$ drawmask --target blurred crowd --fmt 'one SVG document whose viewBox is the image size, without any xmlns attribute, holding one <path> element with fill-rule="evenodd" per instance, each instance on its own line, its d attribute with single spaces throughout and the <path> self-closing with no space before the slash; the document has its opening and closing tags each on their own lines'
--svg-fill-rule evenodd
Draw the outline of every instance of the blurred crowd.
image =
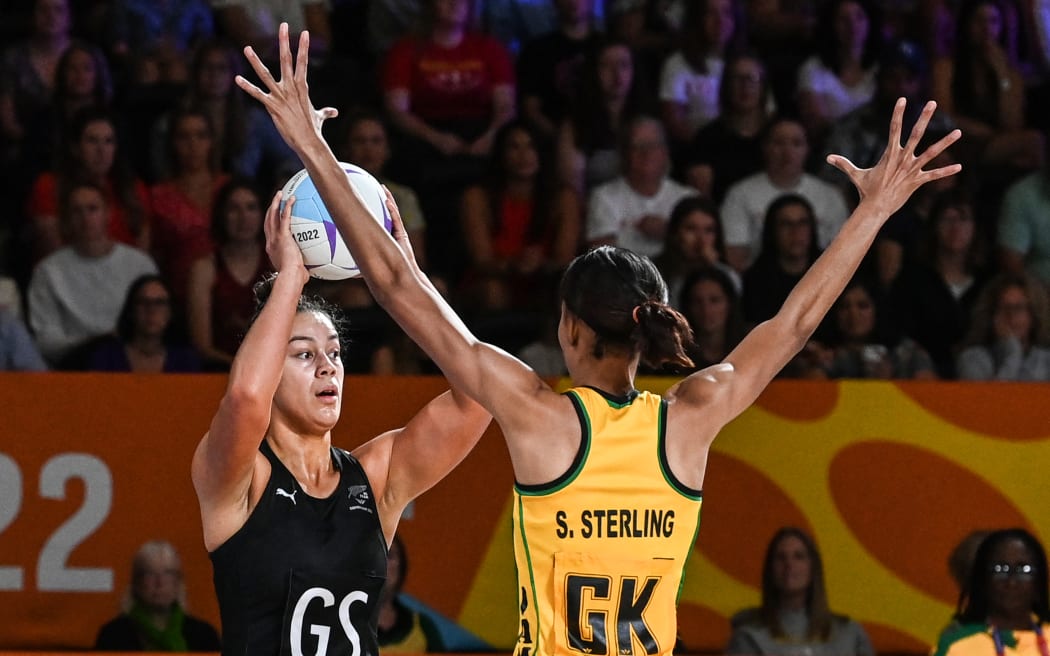
<svg viewBox="0 0 1050 656">
<path fill-rule="evenodd" d="M 248 44 L 273 64 L 278 23 L 311 31 L 310 84 L 315 104 L 341 110 L 324 130 L 337 155 L 376 174 L 395 195 L 421 265 L 479 336 L 517 354 L 545 376 L 565 373 L 556 342 L 555 288 L 561 270 L 574 256 L 596 244 L 614 244 L 653 257 L 669 284 L 670 301 L 693 326 L 692 358 L 698 368 L 722 360 L 754 325 L 771 317 L 859 201 L 845 176 L 824 162 L 834 152 L 865 168 L 881 157 L 894 102 L 907 97 L 905 135 L 929 98 L 940 107 L 927 134 L 935 139 L 959 126 L 964 138 L 936 163 L 962 162 L 962 174 L 925 186 L 888 224 L 815 338 L 782 373 L 797 378 L 1050 380 L 1050 170 L 1045 162 L 1050 111 L 1050 6 L 1031 0 L 86 0 L 0 0 L 0 185 L 8 208 L 0 222 L 0 370 L 221 371 L 227 368 L 254 310 L 252 284 L 270 269 L 262 241 L 262 217 L 272 195 L 301 166 L 262 109 L 233 83 L 248 71 L 240 48 Z M 351 319 L 346 369 L 353 373 L 434 373 L 438 372 L 375 304 L 363 281 L 310 283 L 313 291 L 340 305 Z"/>
</svg>

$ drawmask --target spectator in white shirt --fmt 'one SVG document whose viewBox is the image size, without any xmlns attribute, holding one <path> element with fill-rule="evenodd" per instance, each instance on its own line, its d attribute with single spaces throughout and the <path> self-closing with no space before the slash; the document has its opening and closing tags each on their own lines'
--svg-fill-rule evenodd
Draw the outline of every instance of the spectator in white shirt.
<svg viewBox="0 0 1050 656">
<path fill-rule="evenodd" d="M 156 264 L 144 251 L 112 240 L 107 231 L 109 217 L 104 191 L 91 183 L 80 183 L 72 187 L 62 201 L 61 214 L 64 228 L 68 231 L 68 244 L 41 260 L 34 269 L 28 289 L 29 323 L 35 334 L 39 350 L 52 365 L 67 366 L 63 359 L 78 347 L 97 337 L 113 331 L 130 283 L 141 275 L 157 272 Z"/>
<path fill-rule="evenodd" d="M 589 199 L 586 226 L 586 241 L 592 246 L 603 244 L 615 245 L 652 258 L 661 251 L 669 217 L 675 205 L 684 197 L 695 194 L 695 190 L 675 182 L 668 177 L 670 158 L 665 132 L 659 120 L 644 115 L 629 123 L 621 149 L 621 160 L 624 164 L 622 175 L 594 189 Z"/>
<path fill-rule="evenodd" d="M 778 197 L 787 194 L 798 194 L 808 201 L 816 213 L 818 246 L 825 248 L 842 226 L 849 214 L 844 196 L 839 189 L 806 172 L 804 167 L 809 151 L 806 132 L 800 121 L 786 117 L 779 117 L 767 124 L 763 144 L 764 169 L 734 184 L 727 192 L 721 211 L 729 264 L 740 273 L 749 267 L 761 250 L 762 226 L 768 205 Z"/>
</svg>

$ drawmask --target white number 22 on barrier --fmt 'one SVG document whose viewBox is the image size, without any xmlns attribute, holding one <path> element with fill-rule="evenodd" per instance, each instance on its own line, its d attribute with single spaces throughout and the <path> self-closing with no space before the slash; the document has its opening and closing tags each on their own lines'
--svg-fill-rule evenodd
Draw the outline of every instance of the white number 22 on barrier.
<svg viewBox="0 0 1050 656">
<path fill-rule="evenodd" d="M 112 502 L 112 475 L 104 462 L 95 456 L 77 453 L 64 453 L 50 458 L 41 469 L 38 492 L 41 498 L 60 500 L 65 499 L 67 481 L 80 478 L 84 485 L 84 496 L 82 506 L 50 535 L 40 552 L 37 562 L 36 577 L 37 589 L 41 591 L 86 592 L 107 592 L 113 590 L 113 571 L 109 568 L 71 567 L 67 565 L 68 556 L 104 522 L 110 511 Z M 6 454 L 0 453 L 0 535 L 16 520 L 22 507 L 23 495 L 23 475 L 17 463 Z M 24 587 L 23 569 L 17 566 L 0 565 L 0 591 L 21 591 Z"/>
</svg>

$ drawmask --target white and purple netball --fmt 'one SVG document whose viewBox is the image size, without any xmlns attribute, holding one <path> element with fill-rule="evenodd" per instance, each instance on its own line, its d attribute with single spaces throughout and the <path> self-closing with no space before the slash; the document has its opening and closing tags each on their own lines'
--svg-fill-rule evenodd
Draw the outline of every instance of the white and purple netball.
<svg viewBox="0 0 1050 656">
<path fill-rule="evenodd" d="M 283 200 L 295 195 L 291 219 L 291 231 L 302 253 L 305 266 L 311 275 L 317 278 L 329 280 L 340 280 L 360 276 L 360 270 L 337 229 L 316 187 L 307 170 L 303 169 L 290 178 L 281 191 Z M 385 203 L 385 193 L 379 182 L 365 170 L 352 164 L 339 162 L 349 180 L 373 218 L 388 232 L 392 232 L 393 222 Z"/>
</svg>

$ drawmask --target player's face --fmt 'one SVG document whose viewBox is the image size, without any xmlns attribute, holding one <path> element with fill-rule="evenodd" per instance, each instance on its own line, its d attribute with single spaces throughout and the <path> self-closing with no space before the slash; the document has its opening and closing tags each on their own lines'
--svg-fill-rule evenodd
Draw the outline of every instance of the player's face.
<svg viewBox="0 0 1050 656">
<path fill-rule="evenodd" d="M 992 551 L 990 559 L 993 571 L 986 573 L 989 577 L 989 614 L 1026 617 L 1030 611 L 1036 596 L 1036 578 L 1046 574 L 1037 571 L 1035 557 L 1021 540 L 1012 539 L 999 543 Z M 1026 565 L 1031 567 L 1031 572 L 1025 573 Z M 994 572 L 997 564 L 1000 573 Z"/>
<path fill-rule="evenodd" d="M 171 306 L 170 295 L 161 283 L 154 281 L 142 285 L 137 292 L 134 299 L 136 332 L 143 337 L 163 337 L 171 319 Z"/>
<path fill-rule="evenodd" d="M 167 611 L 178 599 L 182 579 L 180 567 L 171 558 L 159 555 L 146 559 L 145 563 L 136 571 L 133 586 L 136 599 L 149 610 Z"/>
<path fill-rule="evenodd" d="M 698 329 L 707 334 L 716 333 L 724 329 L 728 319 L 729 311 L 729 299 L 721 286 L 713 280 L 701 280 L 690 289 L 688 304 L 688 309 Z"/>
<path fill-rule="evenodd" d="M 390 155 L 387 137 L 384 127 L 375 120 L 360 120 L 354 127 L 349 136 L 348 150 L 349 160 L 375 176 L 380 174 L 386 162 Z"/>
<path fill-rule="evenodd" d="M 107 239 L 108 217 L 105 199 L 98 190 L 88 187 L 80 187 L 73 190 L 68 201 L 69 225 L 73 244 L 80 244 L 95 243 Z"/>
<path fill-rule="evenodd" d="M 95 121 L 88 124 L 83 131 L 77 145 L 78 155 L 87 172 L 93 176 L 100 178 L 107 176 L 113 166 L 116 150 L 116 136 L 114 128 L 108 121 Z"/>
<path fill-rule="evenodd" d="M 340 356 L 340 340 L 332 322 L 326 315 L 315 312 L 299 312 L 294 319 L 291 336 L 287 344 L 282 375 L 274 400 L 274 409 L 294 431 L 302 435 L 323 434 L 335 426 L 340 414 L 344 375 L 343 365 Z"/>
<path fill-rule="evenodd" d="M 235 190 L 231 193 L 227 202 L 225 215 L 226 221 L 226 230 L 229 240 L 233 242 L 245 242 L 258 240 L 262 229 L 263 213 L 258 199 L 253 192 L 244 188 Z"/>
<path fill-rule="evenodd" d="M 189 115 L 181 118 L 173 128 L 173 141 L 174 151 L 180 167 L 183 171 L 194 170 L 200 170 L 207 167 L 213 143 L 208 124 L 203 116 Z"/>
<path fill-rule="evenodd" d="M 875 329 L 875 309 L 873 300 L 863 287 L 853 287 L 844 293 L 838 303 L 836 310 L 839 328 L 844 338 L 848 341 L 859 341 L 867 339 Z"/>
<path fill-rule="evenodd" d="M 798 537 L 791 535 L 780 540 L 775 550 L 773 568 L 775 585 L 782 595 L 796 595 L 804 593 L 808 590 L 812 577 L 812 562 L 805 545 Z"/>
<path fill-rule="evenodd" d="M 684 257 L 691 259 L 701 259 L 714 250 L 717 237 L 717 223 L 715 218 L 706 212 L 698 211 L 693 211 L 682 220 L 677 233 L 677 242 Z"/>
</svg>

